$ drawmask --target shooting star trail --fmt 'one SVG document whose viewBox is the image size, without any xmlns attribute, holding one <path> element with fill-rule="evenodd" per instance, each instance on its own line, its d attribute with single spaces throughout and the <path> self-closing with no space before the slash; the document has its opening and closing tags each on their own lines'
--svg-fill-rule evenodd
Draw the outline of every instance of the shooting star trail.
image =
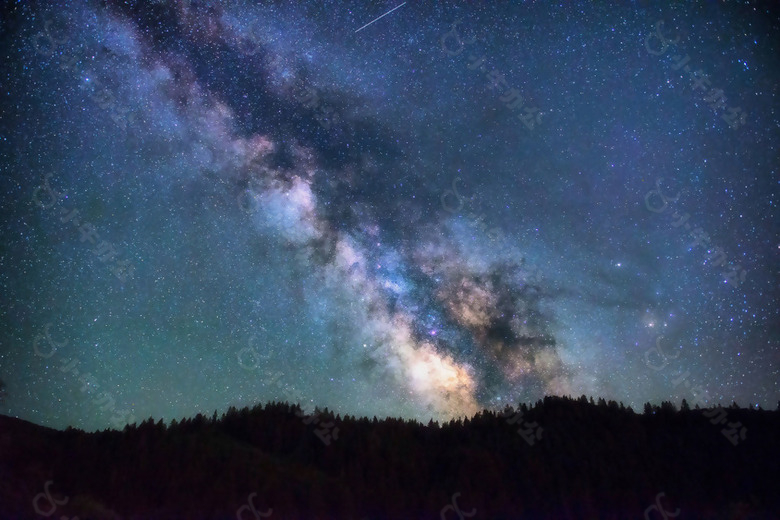
<svg viewBox="0 0 780 520">
<path fill-rule="evenodd" d="M 356 34 L 358 32 L 385 16 L 389 14 L 406 4 L 406 1 L 398 6 L 392 9 L 386 13 L 377 18 L 355 31 Z"/>
</svg>

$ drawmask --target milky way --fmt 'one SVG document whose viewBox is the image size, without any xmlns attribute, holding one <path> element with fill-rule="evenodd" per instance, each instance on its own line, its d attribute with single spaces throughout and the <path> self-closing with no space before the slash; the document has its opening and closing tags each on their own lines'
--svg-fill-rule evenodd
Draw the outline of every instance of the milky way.
<svg viewBox="0 0 780 520">
<path fill-rule="evenodd" d="M 0 376 L 9 386 L 4 413 L 58 427 L 105 428 L 153 416 L 168 419 L 275 400 L 295 400 L 352 415 L 447 419 L 553 394 L 604 396 L 638 408 L 645 401 L 754 403 L 773 407 L 780 395 L 778 372 L 778 102 L 780 30 L 777 14 L 745 7 L 609 8 L 589 6 L 464 6 L 411 2 L 366 26 L 396 5 L 352 3 L 110 2 L 39 6 L 14 5 L 2 18 L 2 141 L 3 245 L 0 268 L 4 299 L 0 353 Z"/>
</svg>

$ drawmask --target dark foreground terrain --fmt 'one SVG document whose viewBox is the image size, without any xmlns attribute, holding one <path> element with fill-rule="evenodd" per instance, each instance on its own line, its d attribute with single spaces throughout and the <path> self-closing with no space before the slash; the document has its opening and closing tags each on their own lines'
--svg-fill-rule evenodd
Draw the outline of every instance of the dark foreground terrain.
<svg viewBox="0 0 780 520">
<path fill-rule="evenodd" d="M 87 433 L 77 430 L 57 431 L 0 415 L 0 518 L 117 519 L 219 518 L 224 519 L 441 519 L 632 518 L 637 519 L 780 518 L 780 412 L 731 407 L 717 410 L 677 410 L 669 402 L 637 414 L 612 401 L 594 403 L 583 398 L 548 397 L 534 405 L 502 413 L 484 412 L 469 420 L 427 425 L 397 419 L 375 420 L 333 416 L 326 410 L 316 415 L 304 415 L 297 406 L 273 403 L 209 418 L 201 416 L 168 425 L 150 420 L 124 430 Z"/>
</svg>

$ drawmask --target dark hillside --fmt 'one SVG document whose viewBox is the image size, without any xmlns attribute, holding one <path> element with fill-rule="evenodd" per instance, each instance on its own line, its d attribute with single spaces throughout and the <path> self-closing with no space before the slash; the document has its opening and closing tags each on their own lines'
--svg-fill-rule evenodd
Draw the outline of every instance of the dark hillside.
<svg viewBox="0 0 780 520">
<path fill-rule="evenodd" d="M 150 419 L 120 432 L 56 431 L 0 416 L 0 475 L 4 484 L 0 493 L 2 518 L 38 518 L 32 502 L 40 493 L 39 509 L 45 513 L 53 509 L 44 498 L 47 481 L 52 499 L 69 502 L 57 506 L 54 515 L 92 519 L 235 518 L 243 505 L 242 518 L 254 518 L 250 501 L 259 516 L 272 508 L 271 518 L 373 518 L 455 518 L 476 509 L 474 518 L 644 518 L 662 518 L 661 508 L 669 515 L 679 509 L 679 518 L 776 518 L 780 507 L 779 412 L 733 408 L 723 409 L 729 423 L 745 427 L 745 438 L 729 439 L 703 410 L 677 410 L 667 402 L 640 415 L 613 402 L 550 397 L 531 406 L 499 413 L 485 411 L 468 420 L 428 425 L 397 419 L 376 420 L 334 417 L 326 410 L 319 413 L 319 425 L 334 420 L 328 445 L 318 436 L 316 424 L 304 424 L 299 407 L 276 403 L 240 410 L 232 409 L 220 418 L 199 416 L 168 425 Z M 526 439 L 517 430 L 535 424 L 542 430 Z"/>
</svg>

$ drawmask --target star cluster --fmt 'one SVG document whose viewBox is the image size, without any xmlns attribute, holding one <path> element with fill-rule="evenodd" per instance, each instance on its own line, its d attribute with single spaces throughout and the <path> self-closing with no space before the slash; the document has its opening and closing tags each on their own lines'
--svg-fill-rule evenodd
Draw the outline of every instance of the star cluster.
<svg viewBox="0 0 780 520">
<path fill-rule="evenodd" d="M 780 29 L 777 12 L 746 5 L 647 7 L 589 5 L 499 5 L 411 2 L 365 26 L 391 9 L 359 2 L 110 1 L 36 5 L 11 3 L 2 19 L 0 154 L 2 209 L 0 376 L 9 387 L 5 413 L 54 427 L 106 428 L 150 417 L 174 418 L 301 395 L 303 407 L 326 406 L 343 414 L 445 419 L 552 394 L 604 396 L 638 408 L 646 401 L 753 403 L 773 407 L 780 394 L 778 371 L 778 104 Z"/>
</svg>

